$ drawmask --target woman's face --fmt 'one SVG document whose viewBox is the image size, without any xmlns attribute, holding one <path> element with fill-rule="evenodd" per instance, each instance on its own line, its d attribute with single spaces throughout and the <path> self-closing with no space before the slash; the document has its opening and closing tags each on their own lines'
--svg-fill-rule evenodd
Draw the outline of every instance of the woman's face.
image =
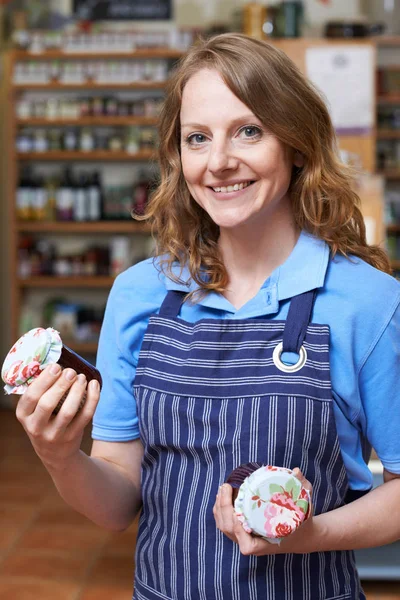
<svg viewBox="0 0 400 600">
<path fill-rule="evenodd" d="M 181 156 L 183 173 L 192 197 L 210 216 L 214 222 L 222 228 L 233 228 L 263 218 L 271 220 L 279 214 L 282 204 L 291 205 L 287 193 L 291 178 L 294 153 L 269 132 L 246 105 L 241 102 L 225 84 L 216 70 L 204 69 L 199 71 L 188 80 L 183 92 L 181 111 Z"/>
</svg>

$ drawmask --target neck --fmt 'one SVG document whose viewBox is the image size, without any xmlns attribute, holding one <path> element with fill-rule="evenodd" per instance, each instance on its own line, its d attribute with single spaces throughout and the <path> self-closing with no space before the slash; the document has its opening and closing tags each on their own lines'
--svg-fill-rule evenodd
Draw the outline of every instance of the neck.
<svg viewBox="0 0 400 600">
<path fill-rule="evenodd" d="M 244 224 L 234 229 L 220 229 L 219 245 L 223 261 L 227 270 L 229 281 L 226 296 L 235 307 L 241 306 L 257 293 L 261 286 L 271 273 L 287 259 L 294 247 L 299 236 L 299 231 L 295 223 L 289 204 L 268 221 L 259 217 L 258 222 Z"/>
</svg>

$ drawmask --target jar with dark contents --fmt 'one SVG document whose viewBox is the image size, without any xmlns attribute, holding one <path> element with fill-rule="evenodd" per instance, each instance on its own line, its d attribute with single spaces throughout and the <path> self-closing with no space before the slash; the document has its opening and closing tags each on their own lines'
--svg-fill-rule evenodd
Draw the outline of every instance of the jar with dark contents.
<svg viewBox="0 0 400 600">
<path fill-rule="evenodd" d="M 23 394 L 36 377 L 50 364 L 58 363 L 62 369 L 71 368 L 75 370 L 77 374 L 84 374 L 88 382 L 94 379 L 98 381 L 101 389 L 102 385 L 101 373 L 91 364 L 64 344 L 61 339 L 59 332 L 52 328 L 34 328 L 23 335 L 11 348 L 4 361 L 1 374 L 5 384 L 4 389 L 7 394 Z M 67 395 L 66 393 L 54 410 L 53 415 L 58 413 Z M 84 404 L 86 397 L 86 392 L 81 403 L 81 408 Z"/>
</svg>

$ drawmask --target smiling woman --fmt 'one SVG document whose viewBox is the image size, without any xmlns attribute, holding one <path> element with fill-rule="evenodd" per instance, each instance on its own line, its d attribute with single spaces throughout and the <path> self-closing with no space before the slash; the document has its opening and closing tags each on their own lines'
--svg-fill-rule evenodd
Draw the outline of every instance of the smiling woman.
<svg viewBox="0 0 400 600">
<path fill-rule="evenodd" d="M 391 270 L 386 256 L 380 248 L 367 246 L 363 219 L 349 170 L 339 161 L 333 127 L 326 107 L 318 93 L 283 52 L 265 43 L 238 35 L 217 37 L 192 48 L 169 80 L 168 92 L 160 120 L 160 145 L 161 185 L 154 195 L 145 218 L 153 220 L 156 229 L 161 268 L 172 278 L 176 277 L 171 266 L 176 262 L 189 267 L 191 276 L 201 289 L 225 293 L 229 276 L 221 256 L 223 240 L 230 235 L 228 229 L 240 224 L 257 228 L 247 238 L 271 242 L 263 254 L 272 259 L 254 283 L 254 288 L 288 255 L 284 248 L 276 257 L 271 257 L 271 247 L 276 250 L 275 240 L 287 234 L 288 226 L 292 231 L 287 247 L 293 246 L 293 231 L 306 230 L 327 242 L 333 253 L 353 254 L 386 271 Z M 252 186 L 243 194 L 241 202 L 222 188 L 241 183 Z M 283 215 L 287 216 L 292 223 L 281 224 Z M 276 228 L 277 222 L 284 227 L 280 235 Z M 274 240 L 269 236 L 275 231 Z"/>
<path fill-rule="evenodd" d="M 70 379 L 45 369 L 19 400 L 17 414 L 64 499 L 95 522 L 116 530 L 127 528 L 141 509 L 137 547 L 134 600 L 365 600 L 354 562 L 353 549 L 383 545 L 400 538 L 400 393 L 400 284 L 388 274 L 388 260 L 382 249 L 366 244 L 364 225 L 348 170 L 339 161 L 329 112 L 315 90 L 285 55 L 265 43 L 237 34 L 224 34 L 194 45 L 176 68 L 169 85 L 159 127 L 161 181 L 143 218 L 152 220 L 157 230 L 157 255 L 130 268 L 116 279 L 109 296 L 100 338 L 97 363 L 103 383 L 100 397 L 92 388 L 79 418 L 74 416 L 83 393 L 72 371 Z M 254 491 L 248 482 L 243 512 L 234 513 L 229 475 L 252 463 L 263 471 L 289 470 L 300 484 L 268 488 L 275 500 L 272 512 L 264 508 L 265 526 L 279 516 L 279 538 L 275 544 L 243 527 L 255 502 L 263 506 L 261 482 Z M 372 446 L 384 465 L 384 484 L 373 490 L 368 461 Z M 83 421 L 93 417 L 93 445 L 90 458 L 79 450 Z M 307 519 L 298 512 L 298 528 L 287 522 L 299 498 L 294 491 L 302 487 L 307 498 Z M 51 414 L 62 395 L 67 396 L 57 417 Z"/>
</svg>

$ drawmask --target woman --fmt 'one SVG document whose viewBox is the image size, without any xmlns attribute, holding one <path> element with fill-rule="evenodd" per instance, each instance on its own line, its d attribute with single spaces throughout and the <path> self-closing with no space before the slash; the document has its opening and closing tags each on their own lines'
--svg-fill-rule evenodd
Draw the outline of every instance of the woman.
<svg viewBox="0 0 400 600">
<path fill-rule="evenodd" d="M 334 133 L 326 107 L 316 92 L 285 55 L 269 45 L 237 34 L 223 34 L 191 48 L 172 76 L 160 121 L 161 183 L 147 210 L 159 234 L 157 258 L 137 264 L 118 277 L 110 294 L 99 344 L 98 364 L 104 383 L 99 404 L 96 382 L 89 383 L 85 408 L 76 415 L 86 384 L 73 372 L 44 371 L 21 399 L 16 412 L 65 501 L 100 525 L 122 531 L 142 508 L 137 546 L 135 596 L 138 600 L 175 599 L 363 599 L 351 549 L 388 543 L 400 537 L 400 400 L 394 392 L 399 377 L 398 340 L 400 285 L 384 272 L 390 269 L 384 251 L 367 245 L 362 217 L 349 175 L 336 156 Z M 298 477 L 313 490 L 313 516 L 296 532 L 276 546 L 245 532 L 232 510 L 232 489 L 224 481 L 232 469 L 249 460 L 297 469 Z M 372 480 L 367 464 L 372 444 L 384 466 L 385 484 L 370 492 Z M 83 429 L 94 413 L 93 446 L 90 458 L 79 450 Z M 66 390 L 70 392 L 58 416 L 51 417 L 52 410 Z"/>
</svg>

